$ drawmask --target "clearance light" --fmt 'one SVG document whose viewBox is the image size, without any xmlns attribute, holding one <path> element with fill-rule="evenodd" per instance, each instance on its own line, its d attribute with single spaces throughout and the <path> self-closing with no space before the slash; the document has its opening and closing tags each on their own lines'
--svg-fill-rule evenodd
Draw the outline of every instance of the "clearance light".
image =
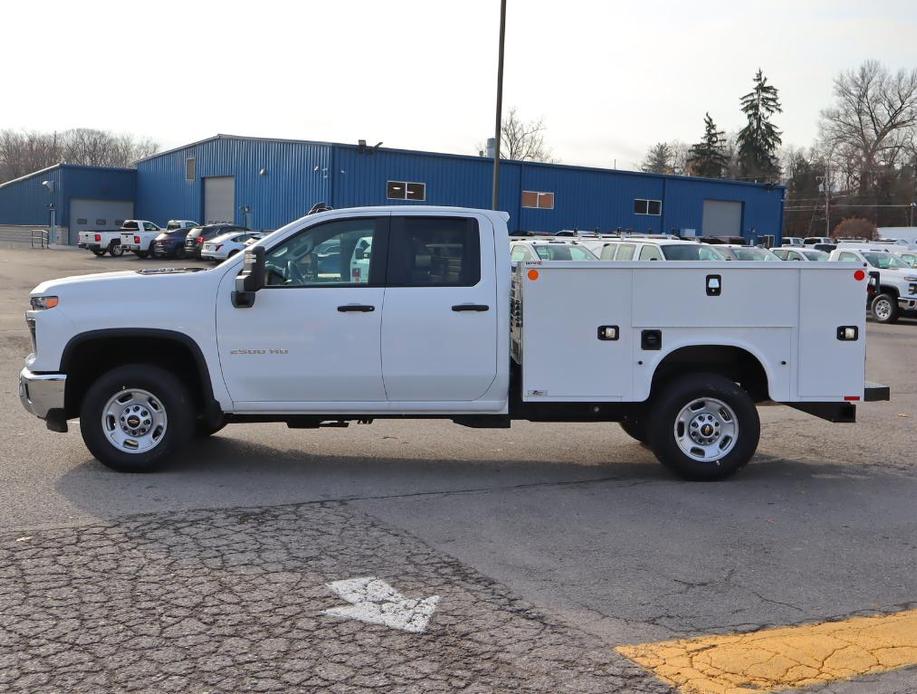
<svg viewBox="0 0 917 694">
<path fill-rule="evenodd" d="M 59 303 L 59 298 L 56 296 L 45 296 L 41 297 L 31 297 L 30 302 L 31 308 L 34 310 L 47 310 L 56 307 Z"/>
<path fill-rule="evenodd" d="M 854 272 L 854 279 L 857 281 L 861 281 L 865 279 L 866 275 L 866 273 L 861 269 L 859 269 Z"/>
</svg>

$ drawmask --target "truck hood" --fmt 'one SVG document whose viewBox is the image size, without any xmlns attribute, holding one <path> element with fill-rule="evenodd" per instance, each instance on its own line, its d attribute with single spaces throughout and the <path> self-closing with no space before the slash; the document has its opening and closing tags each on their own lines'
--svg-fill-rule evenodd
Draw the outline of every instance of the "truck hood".
<svg viewBox="0 0 917 694">
<path fill-rule="evenodd" d="M 132 293 L 135 289 L 140 292 L 151 293 L 161 289 L 162 285 L 157 286 L 155 282 L 175 280 L 183 276 L 190 279 L 193 275 L 208 274 L 210 270 L 202 268 L 151 268 L 142 270 L 99 273 L 66 277 L 42 282 L 31 291 L 31 295 L 66 295 L 72 293 L 98 293 L 99 300 L 105 298 L 102 292 L 111 292 L 110 296 L 118 296 L 124 292 Z"/>
</svg>

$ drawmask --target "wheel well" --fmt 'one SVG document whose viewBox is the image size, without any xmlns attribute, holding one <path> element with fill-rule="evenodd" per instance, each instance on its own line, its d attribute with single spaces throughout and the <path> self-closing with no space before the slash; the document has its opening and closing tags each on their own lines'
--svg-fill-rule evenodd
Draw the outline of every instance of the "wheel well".
<svg viewBox="0 0 917 694">
<path fill-rule="evenodd" d="M 65 393 L 65 411 L 68 418 L 77 417 L 82 401 L 89 387 L 102 374 L 116 367 L 128 364 L 151 364 L 159 366 L 175 374 L 191 391 L 198 413 L 215 407 L 210 381 L 203 358 L 196 344 L 188 338 L 184 340 L 173 337 L 142 334 L 113 334 L 74 338 L 65 348 L 60 369 L 67 374 L 67 385 Z"/>
<path fill-rule="evenodd" d="M 754 401 L 759 402 L 769 399 L 767 375 L 759 360 L 751 353 L 741 348 L 730 346 L 710 345 L 685 347 L 678 349 L 667 355 L 657 367 L 653 376 L 651 391 L 651 396 L 670 381 L 688 372 L 708 372 L 720 374 L 737 382 L 748 392 Z"/>
<path fill-rule="evenodd" d="M 896 287 L 892 286 L 884 285 L 880 285 L 878 294 L 890 294 L 896 297 L 900 295 L 899 291 Z"/>
</svg>

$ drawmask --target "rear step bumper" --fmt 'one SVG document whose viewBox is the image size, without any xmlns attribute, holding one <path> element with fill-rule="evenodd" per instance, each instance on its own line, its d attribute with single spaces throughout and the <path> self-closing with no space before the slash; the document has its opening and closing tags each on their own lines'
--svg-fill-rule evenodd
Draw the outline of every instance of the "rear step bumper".
<svg viewBox="0 0 917 694">
<path fill-rule="evenodd" d="M 866 382 L 864 392 L 864 402 L 890 401 L 890 390 L 889 386 L 870 382 Z"/>
</svg>

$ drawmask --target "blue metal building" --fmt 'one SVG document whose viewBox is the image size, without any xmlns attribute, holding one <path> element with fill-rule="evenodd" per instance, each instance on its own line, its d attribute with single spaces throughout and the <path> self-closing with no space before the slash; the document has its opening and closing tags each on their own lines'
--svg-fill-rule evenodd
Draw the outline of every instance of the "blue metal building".
<svg viewBox="0 0 917 694">
<path fill-rule="evenodd" d="M 337 208 L 360 205 L 415 204 L 453 205 L 489 208 L 493 162 L 487 158 L 330 143 L 219 135 L 139 160 L 136 171 L 60 166 L 0 186 L 0 223 L 47 223 L 49 195 L 40 182 L 52 176 L 61 177 L 55 193 L 59 224 L 70 225 L 73 240 L 78 220 L 90 224 L 116 216 L 113 206 L 82 210 L 80 217 L 70 214 L 69 200 L 88 198 L 87 185 L 97 200 L 131 200 L 135 217 L 162 223 L 171 218 L 234 222 L 258 229 L 274 229 L 305 214 L 314 203 L 323 201 Z M 501 165 L 500 208 L 509 212 L 512 231 L 602 230 L 743 236 L 750 239 L 772 234 L 779 241 L 782 229 L 784 189 L 779 186 L 531 162 L 504 161 Z"/>
<path fill-rule="evenodd" d="M 70 242 L 75 244 L 77 231 L 81 228 L 118 229 L 122 220 L 132 216 L 136 190 L 137 171 L 133 169 L 57 164 L 0 185 L 0 224 L 50 226 L 52 210 L 55 216 L 55 224 L 65 230 L 70 229 Z"/>
</svg>

